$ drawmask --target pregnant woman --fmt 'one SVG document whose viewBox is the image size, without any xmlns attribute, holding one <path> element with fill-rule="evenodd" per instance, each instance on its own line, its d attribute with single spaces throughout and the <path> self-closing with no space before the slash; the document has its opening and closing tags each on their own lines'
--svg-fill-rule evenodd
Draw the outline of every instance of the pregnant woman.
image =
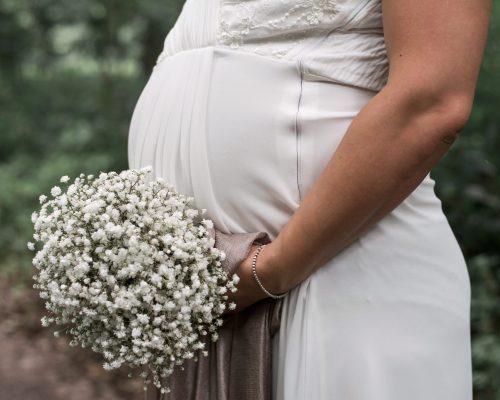
<svg viewBox="0 0 500 400">
<path fill-rule="evenodd" d="M 264 288 L 273 294 L 287 293 L 283 299 L 280 331 L 273 337 L 273 400 L 472 400 L 469 310 L 470 304 L 470 282 L 464 258 L 435 193 L 430 170 L 445 154 L 469 117 L 488 29 L 490 0 L 459 0 L 452 2 L 428 0 L 187 0 L 136 106 L 130 126 L 128 152 L 130 169 L 153 165 L 155 174 L 174 184 L 179 191 L 194 197 L 197 207 L 206 209 L 216 228 L 226 233 L 267 231 L 273 242 L 259 249 L 255 247 L 239 268 L 240 288 L 234 298 L 240 310 L 266 296 L 251 274 L 252 257 L 257 254 L 257 273 Z"/>
</svg>

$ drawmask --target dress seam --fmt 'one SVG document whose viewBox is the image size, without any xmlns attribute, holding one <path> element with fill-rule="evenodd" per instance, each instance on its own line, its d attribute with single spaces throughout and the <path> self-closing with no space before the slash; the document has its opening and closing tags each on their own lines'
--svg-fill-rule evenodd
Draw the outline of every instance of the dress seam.
<svg viewBox="0 0 500 400">
<path fill-rule="evenodd" d="M 298 67 L 300 75 L 300 89 L 299 96 L 297 104 L 297 108 L 295 122 L 296 144 L 296 176 L 298 195 L 299 205 L 302 201 L 302 194 L 301 163 L 301 130 L 299 118 L 300 109 L 302 97 L 303 89 L 303 72 L 301 60 L 298 60 Z"/>
</svg>

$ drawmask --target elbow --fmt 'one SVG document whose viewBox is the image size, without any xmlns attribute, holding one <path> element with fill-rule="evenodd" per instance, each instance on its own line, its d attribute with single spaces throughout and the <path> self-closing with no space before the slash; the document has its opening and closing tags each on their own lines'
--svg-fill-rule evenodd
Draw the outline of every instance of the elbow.
<svg viewBox="0 0 500 400">
<path fill-rule="evenodd" d="M 469 96 L 461 93 L 442 93 L 434 98 L 434 105 L 429 110 L 429 114 L 434 116 L 437 121 L 437 126 L 441 127 L 444 134 L 448 134 L 451 132 L 457 134 L 462 130 L 468 121 L 472 110 L 473 96 Z"/>
<path fill-rule="evenodd" d="M 394 96 L 398 104 L 400 109 L 407 120 L 415 122 L 414 126 L 419 126 L 421 130 L 431 133 L 443 138 L 455 137 L 461 131 L 468 121 L 472 110 L 473 100 L 473 93 L 458 90 L 455 88 L 440 88 L 436 85 L 430 84 L 424 84 L 411 86 L 407 85 Z"/>
</svg>

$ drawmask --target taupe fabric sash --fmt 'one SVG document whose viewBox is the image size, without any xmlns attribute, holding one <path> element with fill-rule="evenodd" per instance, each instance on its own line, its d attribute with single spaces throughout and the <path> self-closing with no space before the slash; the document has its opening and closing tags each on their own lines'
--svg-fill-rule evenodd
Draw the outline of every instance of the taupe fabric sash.
<svg viewBox="0 0 500 400">
<path fill-rule="evenodd" d="M 177 366 L 168 381 L 171 391 L 164 398 L 170 400 L 271 400 L 272 384 L 272 336 L 279 330 L 281 307 L 281 301 L 268 298 L 258 302 L 238 313 L 226 316 L 223 324 L 219 329 L 219 340 L 214 343 L 208 337 L 205 341 L 209 356 L 199 355 L 198 362 L 190 359 L 183 364 L 184 370 Z M 210 234 L 215 240 L 215 247 L 226 252 L 226 258 L 223 262 L 223 266 L 231 275 L 237 267 L 247 257 L 253 244 L 265 244 L 271 242 L 268 234 L 264 232 L 225 234 L 215 229 L 209 229 Z M 148 387 L 148 400 L 160 400 L 160 393 L 151 383 Z"/>
</svg>

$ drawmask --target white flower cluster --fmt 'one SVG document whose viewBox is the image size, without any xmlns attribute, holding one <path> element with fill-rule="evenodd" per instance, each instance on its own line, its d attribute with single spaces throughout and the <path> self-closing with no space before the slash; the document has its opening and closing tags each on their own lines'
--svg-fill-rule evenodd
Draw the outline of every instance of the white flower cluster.
<svg viewBox="0 0 500 400">
<path fill-rule="evenodd" d="M 42 317 L 42 325 L 66 325 L 66 330 L 72 337 L 70 346 L 90 347 L 105 357 L 104 369 L 118 368 L 123 364 L 144 369 L 141 373 L 146 387 L 152 377 L 154 385 L 167 393 L 169 387 L 163 387 L 160 378 L 172 374 L 174 366 L 189 358 L 197 358 L 198 351 L 207 356 L 203 339 L 209 335 L 213 341 L 217 341 L 217 328 L 223 323 L 222 314 L 226 307 L 234 310 L 235 304 L 227 302 L 227 291 L 235 291 L 239 278 L 235 273 L 231 279 L 221 265 L 226 255 L 215 247 L 207 229 L 213 227 L 212 221 L 201 216 L 207 209 L 199 210 L 188 206 L 193 198 L 182 195 L 161 178 L 150 180 L 146 178 L 153 168 L 149 166 L 138 170 L 102 173 L 97 177 L 81 174 L 64 191 L 56 185 L 51 191 L 52 199 L 40 195 L 41 210 L 31 214 L 35 232 L 33 238 L 43 246 L 36 253 L 32 263 L 37 270 L 34 287 L 44 300 L 50 315 Z M 36 243 L 28 242 L 28 248 L 36 252 Z M 66 183 L 70 178 L 64 175 L 59 181 Z"/>
</svg>

